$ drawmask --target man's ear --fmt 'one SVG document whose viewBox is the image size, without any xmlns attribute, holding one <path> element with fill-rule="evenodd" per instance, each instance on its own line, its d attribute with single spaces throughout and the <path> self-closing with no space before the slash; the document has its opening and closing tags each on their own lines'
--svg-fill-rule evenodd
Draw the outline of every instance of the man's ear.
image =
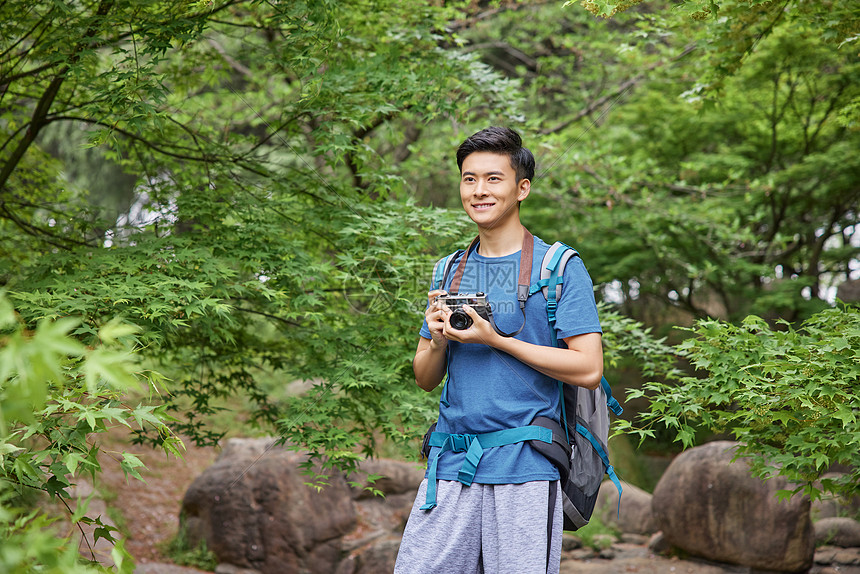
<svg viewBox="0 0 860 574">
<path fill-rule="evenodd" d="M 523 178 L 518 183 L 518 192 L 517 201 L 520 202 L 524 200 L 530 193 L 531 183 L 529 179 Z"/>
</svg>

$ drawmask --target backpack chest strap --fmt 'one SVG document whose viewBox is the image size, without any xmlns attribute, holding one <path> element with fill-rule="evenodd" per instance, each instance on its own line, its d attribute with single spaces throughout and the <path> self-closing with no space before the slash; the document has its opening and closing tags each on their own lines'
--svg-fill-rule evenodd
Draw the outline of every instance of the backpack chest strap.
<svg viewBox="0 0 860 574">
<path fill-rule="evenodd" d="M 431 434 L 429 445 L 441 448 L 430 461 L 425 505 L 421 506 L 421 510 L 430 510 L 436 506 L 436 488 L 437 480 L 436 476 L 439 458 L 445 452 L 466 452 L 465 459 L 458 472 L 458 481 L 467 486 L 471 485 L 485 449 L 533 440 L 537 440 L 552 444 L 552 430 L 535 425 L 526 426 L 480 434 L 454 434 L 435 431 Z"/>
</svg>

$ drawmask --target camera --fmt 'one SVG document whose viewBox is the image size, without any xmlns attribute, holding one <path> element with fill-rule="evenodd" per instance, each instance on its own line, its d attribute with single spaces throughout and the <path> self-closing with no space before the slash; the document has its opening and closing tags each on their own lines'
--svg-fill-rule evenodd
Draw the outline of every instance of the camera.
<svg viewBox="0 0 860 574">
<path fill-rule="evenodd" d="M 472 307 L 481 317 L 493 323 L 491 309 L 484 292 L 479 292 L 474 294 L 456 295 L 446 295 L 437 297 L 436 301 L 441 302 L 453 311 L 449 320 L 451 327 L 457 330 L 464 330 L 469 328 L 473 323 L 473 319 L 461 308 L 465 305 Z"/>
</svg>

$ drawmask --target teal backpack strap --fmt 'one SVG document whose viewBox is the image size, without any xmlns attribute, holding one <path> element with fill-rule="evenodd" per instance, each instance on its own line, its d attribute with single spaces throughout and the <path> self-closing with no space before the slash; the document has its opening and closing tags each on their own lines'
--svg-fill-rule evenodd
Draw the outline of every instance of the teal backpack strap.
<svg viewBox="0 0 860 574">
<path fill-rule="evenodd" d="M 526 426 L 480 434 L 452 434 L 436 431 L 430 435 L 429 446 L 441 448 L 431 460 L 429 466 L 425 504 L 420 507 L 421 510 L 432 510 L 436 505 L 437 470 L 439 457 L 445 452 L 449 451 L 466 453 L 465 459 L 458 472 L 458 481 L 467 486 L 471 485 L 485 449 L 533 440 L 538 440 L 552 445 L 552 430 L 538 425 Z"/>
<path fill-rule="evenodd" d="M 434 266 L 431 283 L 431 289 L 442 289 L 446 281 L 455 259 L 463 253 L 463 250 L 459 250 L 451 254 L 438 260 Z"/>
<path fill-rule="evenodd" d="M 557 303 L 561 295 L 564 269 L 570 258 L 580 255 L 575 249 L 561 242 L 555 242 L 546 253 L 541 265 L 541 281 L 546 280 L 546 284 L 540 285 L 547 303 L 547 311 L 550 324 L 554 329 L 555 317 L 555 312 L 557 308 Z"/>
<path fill-rule="evenodd" d="M 617 489 L 619 496 L 617 513 L 620 517 L 620 506 L 623 489 L 619 479 L 616 474 L 614 468 L 611 464 L 608 455 L 599 442 L 587 428 L 581 424 L 577 424 L 576 430 L 579 434 L 587 439 L 601 459 L 604 465 L 606 473 Z"/>
<path fill-rule="evenodd" d="M 547 314 L 551 329 L 555 333 L 555 328 L 557 304 L 561 296 L 564 269 L 568 261 L 573 257 L 579 255 L 575 249 L 561 242 L 555 242 L 544 255 L 540 267 L 540 280 L 531 286 L 529 295 L 542 291 L 547 303 Z M 564 397 L 564 382 L 558 381 L 560 404 L 562 410 L 561 417 L 568 441 L 570 440 Z M 558 339 L 553 335 L 552 342 L 554 346 L 558 346 Z"/>
<path fill-rule="evenodd" d="M 604 376 L 601 380 L 600 384 L 604 391 L 606 395 L 607 399 L 607 405 L 618 417 L 623 413 L 623 409 L 617 399 L 614 398 L 612 394 L 611 388 Z"/>
</svg>

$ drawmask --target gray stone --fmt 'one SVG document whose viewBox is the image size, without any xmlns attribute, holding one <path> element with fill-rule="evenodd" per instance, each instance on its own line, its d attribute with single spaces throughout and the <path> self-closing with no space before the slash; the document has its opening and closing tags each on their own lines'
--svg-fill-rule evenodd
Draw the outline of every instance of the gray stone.
<svg viewBox="0 0 860 574">
<path fill-rule="evenodd" d="M 671 550 L 671 546 L 661 531 L 658 531 L 651 536 L 647 544 L 648 549 L 655 554 L 666 554 Z"/>
<path fill-rule="evenodd" d="M 421 465 L 405 463 L 398 461 L 386 459 L 369 459 L 361 462 L 359 466 L 361 476 L 350 478 L 362 483 L 362 488 L 356 488 L 354 495 L 356 499 L 374 498 L 375 496 L 367 487 L 380 491 L 387 497 L 391 495 L 408 494 L 413 498 L 424 476 L 425 472 Z M 371 484 L 365 478 L 371 475 L 381 476 Z"/>
<path fill-rule="evenodd" d="M 860 547 L 860 522 L 849 518 L 839 517 L 825 518 L 818 521 L 814 524 L 815 530 L 816 543 L 837 546 L 845 548 L 852 547 Z"/>
<path fill-rule="evenodd" d="M 593 549 L 589 548 L 580 548 L 570 552 L 568 557 L 572 560 L 587 560 L 595 558 L 597 554 Z"/>
<path fill-rule="evenodd" d="M 853 302 L 860 301 L 860 279 L 855 279 L 853 280 L 848 280 L 840 284 L 837 289 L 837 297 L 844 302 Z"/>
<path fill-rule="evenodd" d="M 134 571 L 134 574 L 199 574 L 204 571 L 193 568 L 179 566 L 174 564 L 158 563 L 145 563 L 137 565 Z"/>
<path fill-rule="evenodd" d="M 619 496 L 616 486 L 610 481 L 605 481 L 601 484 L 595 507 L 599 519 L 603 524 L 616 526 L 621 532 L 645 535 L 650 535 L 657 530 L 652 508 L 652 495 L 641 489 L 626 482 L 622 482 L 621 503 L 619 507 Z"/>
<path fill-rule="evenodd" d="M 814 562 L 817 564 L 832 564 L 834 560 L 837 550 L 837 548 L 829 546 L 822 546 L 817 548 L 814 556 Z"/>
<path fill-rule="evenodd" d="M 334 571 L 341 558 L 343 538 L 356 524 L 356 511 L 350 490 L 342 476 L 332 476 L 328 487 L 319 492 L 305 485 L 308 478 L 300 473 L 299 465 L 306 460 L 306 456 L 273 446 L 265 440 L 234 441 L 228 446 L 216 462 L 194 481 L 186 493 L 182 504 L 181 521 L 192 546 L 204 541 L 220 562 L 258 570 L 262 574 L 278 574 L 289 571 L 311 574 L 328 574 Z"/>
<path fill-rule="evenodd" d="M 258 570 L 253 569 L 241 568 L 234 565 L 221 563 L 217 566 L 215 570 L 214 574 L 261 574 Z"/>
<path fill-rule="evenodd" d="M 833 563 L 844 566 L 856 566 L 860 565 L 860 548 L 841 548 L 837 550 L 833 559 Z"/>
<path fill-rule="evenodd" d="M 366 546 L 352 552 L 339 565 L 336 574 L 373 574 L 393 571 L 400 544 L 400 537 L 394 536 L 387 536 L 376 540 Z"/>
<path fill-rule="evenodd" d="M 577 537 L 568 533 L 563 533 L 562 544 L 562 551 L 566 552 L 582 548 L 582 541 Z"/>
<path fill-rule="evenodd" d="M 710 560 L 745 566 L 755 569 L 783 572 L 805 572 L 812 566 L 814 553 L 814 532 L 809 515 L 809 499 L 797 496 L 788 501 L 778 501 L 775 491 L 788 488 L 786 482 L 779 478 L 763 481 L 752 476 L 745 460 L 732 461 L 737 442 L 718 441 L 688 450 L 674 460 L 658 483 L 652 501 L 655 518 L 668 543 L 689 553 Z"/>
<path fill-rule="evenodd" d="M 860 494 L 850 497 L 838 497 L 827 494 L 812 503 L 811 510 L 811 515 L 814 521 L 826 518 L 854 516 L 860 515 Z M 821 479 L 837 479 L 845 473 L 834 472 L 830 472 L 823 475 Z"/>
</svg>

